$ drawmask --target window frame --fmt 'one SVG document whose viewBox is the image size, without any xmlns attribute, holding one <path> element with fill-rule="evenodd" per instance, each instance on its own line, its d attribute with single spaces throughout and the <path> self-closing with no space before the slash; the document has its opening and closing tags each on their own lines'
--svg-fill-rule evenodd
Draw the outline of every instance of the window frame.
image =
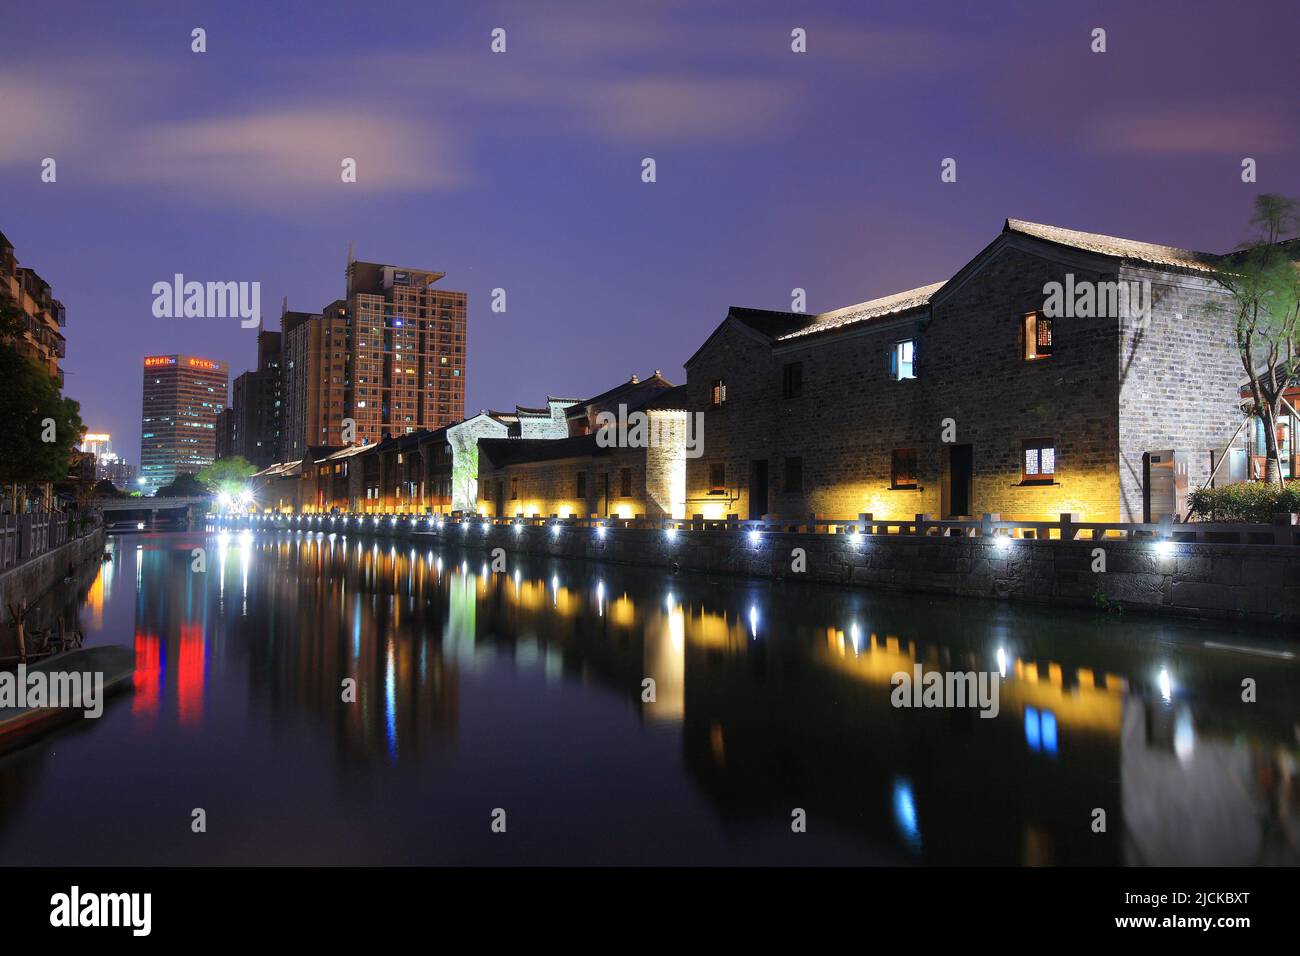
<svg viewBox="0 0 1300 956">
<path fill-rule="evenodd" d="M 619 477 L 620 498 L 628 498 L 632 497 L 632 469 L 629 467 L 621 467 Z"/>
<path fill-rule="evenodd" d="M 718 496 L 726 495 L 727 491 L 726 480 L 726 469 L 725 462 L 711 462 L 709 466 L 709 495 Z M 721 475 L 720 480 L 715 480 L 715 475 Z"/>
<path fill-rule="evenodd" d="M 917 490 L 919 486 L 919 452 L 915 446 L 891 449 L 890 482 L 890 490 Z M 900 463 L 906 462 L 909 458 L 911 463 L 910 476 L 900 467 Z"/>
<path fill-rule="evenodd" d="M 804 494 L 803 468 L 803 456 L 788 456 L 783 459 L 782 482 L 782 494 Z M 797 485 L 791 481 L 792 473 L 798 478 Z"/>
<path fill-rule="evenodd" d="M 890 374 L 893 381 L 902 381 L 913 380 L 917 379 L 916 368 L 916 359 L 917 343 L 915 337 L 896 341 L 891 348 L 890 357 Z M 904 363 L 902 356 L 902 351 L 905 346 L 911 346 L 911 358 L 906 364 L 909 374 L 903 374 Z"/>
<path fill-rule="evenodd" d="M 1054 484 L 1059 472 L 1057 451 L 1054 437 L 1039 437 L 1037 438 L 1022 439 L 1020 456 L 1021 476 L 1021 485 L 1045 485 Z M 1042 471 L 1042 451 L 1051 448 L 1051 470 L 1047 472 Z M 1036 453 L 1035 460 L 1037 471 L 1031 474 L 1028 468 L 1028 458 L 1031 451 Z"/>
<path fill-rule="evenodd" d="M 783 363 L 782 395 L 784 399 L 789 400 L 803 397 L 803 361 L 796 361 Z"/>
<path fill-rule="evenodd" d="M 1054 353 L 1054 329 L 1052 317 L 1045 316 L 1041 311 L 1036 310 L 1025 314 L 1022 320 L 1022 331 L 1021 335 L 1022 357 L 1025 362 L 1032 362 L 1050 358 Z M 1046 342 L 1045 346 L 1039 341 L 1042 337 L 1041 330 L 1044 326 L 1046 330 Z"/>
</svg>

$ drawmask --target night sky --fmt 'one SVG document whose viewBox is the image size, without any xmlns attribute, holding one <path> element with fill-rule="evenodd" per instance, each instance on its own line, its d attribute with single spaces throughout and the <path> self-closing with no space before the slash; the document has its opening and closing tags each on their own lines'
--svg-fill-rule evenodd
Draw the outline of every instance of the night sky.
<svg viewBox="0 0 1300 956">
<path fill-rule="evenodd" d="M 260 281 L 266 326 L 277 329 L 280 301 L 311 311 L 340 296 L 349 241 L 360 259 L 445 271 L 444 285 L 470 293 L 467 411 L 540 404 L 548 393 L 581 397 L 657 368 L 681 382 L 681 365 L 733 305 L 789 309 L 791 288 L 806 288 L 809 311 L 825 310 L 946 278 L 996 236 L 1007 216 L 1216 252 L 1244 240 L 1252 196 L 1264 191 L 1300 195 L 1300 21 L 1294 1 L 1146 3 L 832 2 L 646 3 L 106 3 L 7 4 L 0 39 L 0 228 L 68 308 L 66 386 L 91 430 L 110 430 L 116 450 L 138 465 L 142 356 L 182 351 L 230 362 L 233 376 L 255 362 L 255 334 L 232 319 L 154 319 L 151 286 L 180 272 L 197 281 Z M 358 183 L 340 182 L 342 157 L 358 159 Z M 1241 183 L 1241 158 L 1257 159 L 1259 183 Z M 807 29 L 808 53 L 790 52 L 792 28 Z M 489 51 L 492 28 L 507 29 L 507 53 Z M 943 158 L 957 158 L 957 183 L 939 181 Z M 57 159 L 57 183 L 40 182 L 42 158 Z M 489 310 L 492 288 L 507 289 L 507 313 Z M 207 30 L 207 53 L 190 52 L 192 28 Z M 656 159 L 658 182 L 641 183 L 642 158 Z M 1106 29 L 1107 53 L 1090 52 L 1093 28 Z"/>
</svg>

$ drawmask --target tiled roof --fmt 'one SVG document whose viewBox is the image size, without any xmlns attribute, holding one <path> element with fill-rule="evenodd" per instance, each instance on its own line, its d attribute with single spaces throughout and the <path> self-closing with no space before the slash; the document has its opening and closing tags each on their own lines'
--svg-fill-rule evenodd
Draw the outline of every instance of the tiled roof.
<svg viewBox="0 0 1300 956">
<path fill-rule="evenodd" d="M 374 447 L 376 443 L 368 443 L 360 445 L 354 445 L 346 447 L 328 456 L 325 460 L 338 460 L 348 458 L 368 451 Z"/>
<path fill-rule="evenodd" d="M 1104 255 L 1141 262 L 1151 265 L 1173 267 L 1205 272 L 1213 271 L 1221 258 L 1217 255 L 1161 245 L 1078 231 L 1016 219 L 1008 218 L 1003 232 L 1013 232 L 1054 243 Z"/>
<path fill-rule="evenodd" d="M 598 445 L 596 434 L 557 439 L 540 439 L 498 438 L 480 439 L 478 446 L 480 454 L 485 455 L 495 467 L 499 468 L 514 464 L 608 454 L 609 450 Z"/>
<path fill-rule="evenodd" d="M 800 313 L 733 306 L 728 311 L 728 317 L 740 322 L 770 339 L 777 339 L 804 327 L 816 319 L 805 313 Z"/>
<path fill-rule="evenodd" d="M 689 410 L 687 399 L 687 390 L 685 386 L 681 385 L 660 392 L 650 402 L 643 406 L 643 410 Z"/>
<path fill-rule="evenodd" d="M 945 283 L 940 282 L 875 299 L 829 312 L 820 313 L 811 317 L 811 321 L 802 327 L 778 336 L 776 341 L 784 341 L 837 329 L 850 325 L 890 317 L 926 305 L 930 299 Z"/>
<path fill-rule="evenodd" d="M 621 397 L 626 393 L 641 393 L 648 397 L 658 390 L 666 390 L 674 386 L 657 371 L 647 378 L 634 381 L 630 379 L 610 389 L 567 409 L 569 416 L 581 415 L 584 409 L 609 402 L 615 398 Z M 629 411 L 641 406 L 628 401 Z"/>
</svg>

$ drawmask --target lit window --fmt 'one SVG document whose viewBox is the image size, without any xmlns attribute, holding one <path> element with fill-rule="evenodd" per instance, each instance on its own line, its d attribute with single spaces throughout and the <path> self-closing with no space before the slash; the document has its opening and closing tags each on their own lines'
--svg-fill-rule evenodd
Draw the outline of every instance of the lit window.
<svg viewBox="0 0 1300 956">
<path fill-rule="evenodd" d="M 725 464 L 721 462 L 710 463 L 709 480 L 710 486 L 709 495 L 726 495 Z"/>
<path fill-rule="evenodd" d="M 915 378 L 914 358 L 915 354 L 915 340 L 905 340 L 895 344 L 890 353 L 890 376 L 897 381 Z"/>
<path fill-rule="evenodd" d="M 1053 347 L 1052 334 L 1052 319 L 1035 312 L 1027 314 L 1024 318 L 1024 358 L 1029 361 L 1051 356 Z"/>
<path fill-rule="evenodd" d="M 1055 452 L 1054 441 L 1050 439 L 1033 439 L 1023 441 L 1022 472 L 1022 477 L 1025 482 L 1039 482 L 1050 483 L 1055 477 Z"/>
<path fill-rule="evenodd" d="M 893 450 L 891 456 L 891 488 L 900 489 L 914 489 L 918 486 L 917 471 L 917 450 L 913 448 Z"/>
<path fill-rule="evenodd" d="M 716 379 L 711 386 L 710 399 L 713 407 L 720 407 L 725 403 L 727 395 L 726 384 L 724 379 Z"/>
</svg>

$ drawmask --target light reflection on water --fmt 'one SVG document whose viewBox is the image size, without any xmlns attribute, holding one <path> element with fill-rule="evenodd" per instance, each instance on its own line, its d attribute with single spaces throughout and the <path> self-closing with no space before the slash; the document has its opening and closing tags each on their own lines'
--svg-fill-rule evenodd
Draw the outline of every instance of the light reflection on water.
<svg viewBox="0 0 1300 956">
<path fill-rule="evenodd" d="M 0 759 L 0 863 L 315 862 L 1151 863 L 1297 862 L 1297 645 L 1254 634 L 1273 654 L 1242 652 L 1242 636 L 1222 627 L 1087 614 L 520 557 L 494 573 L 482 552 L 315 532 L 139 535 L 111 540 L 115 557 L 89 585 L 80 614 L 90 642 L 135 646 L 135 689 L 99 722 Z M 989 671 L 1002 675 L 997 718 L 969 710 L 892 708 L 892 675 L 925 670 Z M 185 821 L 195 805 L 223 824 L 222 840 L 189 840 Z M 492 840 L 485 822 L 491 807 L 511 807 L 511 840 Z M 1257 680 L 1259 703 L 1240 702 L 1242 677 Z M 807 833 L 791 832 L 795 807 L 807 813 Z M 195 571 L 194 548 L 208 549 L 207 573 Z M 1106 810 L 1107 832 L 1092 832 L 1095 809 Z M 343 701 L 346 680 L 356 680 L 355 704 Z M 40 825 L 57 812 L 59 834 Z"/>
</svg>

